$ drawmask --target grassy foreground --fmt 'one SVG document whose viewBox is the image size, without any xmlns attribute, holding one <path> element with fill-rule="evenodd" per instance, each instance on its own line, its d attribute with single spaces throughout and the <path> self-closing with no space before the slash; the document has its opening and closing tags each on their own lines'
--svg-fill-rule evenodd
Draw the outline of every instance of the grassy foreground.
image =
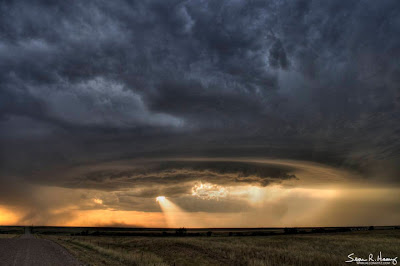
<svg viewBox="0 0 400 266">
<path fill-rule="evenodd" d="M 322 234 L 307 234 L 264 236 L 225 237 L 137 237 L 115 236 L 70 236 L 52 235 L 41 236 L 55 241 L 65 247 L 82 261 L 90 265 L 275 265 L 357 265 L 353 263 L 345 263 L 348 254 L 353 253 L 359 257 L 368 258 L 368 254 L 373 253 L 375 258 L 380 251 L 384 257 L 396 257 L 400 255 L 400 230 L 374 230 L 372 231 L 364 231 Z"/>
<path fill-rule="evenodd" d="M 15 238 L 20 236 L 21 235 L 13 234 L 0 234 L 0 239 L 4 238 L 2 239 L 9 238 Z"/>
</svg>

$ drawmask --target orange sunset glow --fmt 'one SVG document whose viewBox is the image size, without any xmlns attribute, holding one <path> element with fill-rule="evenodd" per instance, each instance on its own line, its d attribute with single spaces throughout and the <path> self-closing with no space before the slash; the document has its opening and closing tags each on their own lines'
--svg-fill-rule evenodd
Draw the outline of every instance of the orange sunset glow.
<svg viewBox="0 0 400 266">
<path fill-rule="evenodd" d="M 153 184 L 151 180 L 141 186 L 123 187 L 104 190 L 100 187 L 94 188 L 66 188 L 47 186 L 34 186 L 31 201 L 44 207 L 33 212 L 20 206 L 13 208 L 5 206 L 1 208 L 0 216 L 2 224 L 25 224 L 75 226 L 124 226 L 147 227 L 260 227 L 264 225 L 275 226 L 347 226 L 353 224 L 367 224 L 373 221 L 377 224 L 386 224 L 395 223 L 399 217 L 399 212 L 395 212 L 400 189 L 396 187 L 389 187 L 376 181 L 372 186 L 354 173 L 318 164 L 295 161 L 249 159 L 235 160 L 230 163 L 255 163 L 266 166 L 291 167 L 296 177 L 279 180 L 271 179 L 268 185 L 258 183 L 256 175 L 247 179 L 250 184 L 240 183 L 231 183 L 231 178 L 240 178 L 237 174 L 221 173 L 219 179 L 215 179 L 216 170 L 207 170 L 195 171 L 188 169 L 178 169 L 182 166 L 170 166 L 175 170 L 166 170 L 162 172 L 153 172 L 147 177 L 140 173 L 138 177 L 143 182 L 157 175 L 164 181 L 152 194 L 162 192 L 166 194 L 152 197 L 143 196 Z M 121 161 L 109 164 L 106 168 L 115 167 L 131 171 L 132 179 L 135 174 L 135 161 Z M 66 174 L 66 178 L 72 183 L 77 173 L 81 174 L 91 169 L 96 169 L 96 165 L 78 170 Z M 169 178 L 178 173 L 185 175 L 185 181 L 177 183 Z M 182 160 L 183 164 L 195 163 L 201 165 L 206 159 L 196 158 L 189 160 Z M 126 175 L 113 180 L 117 183 L 125 183 L 129 180 Z M 226 158 L 220 158 L 213 161 L 225 164 Z M 48 203 L 47 198 L 54 198 L 57 194 L 57 200 Z M 370 215 L 373 208 L 374 215 Z"/>
</svg>

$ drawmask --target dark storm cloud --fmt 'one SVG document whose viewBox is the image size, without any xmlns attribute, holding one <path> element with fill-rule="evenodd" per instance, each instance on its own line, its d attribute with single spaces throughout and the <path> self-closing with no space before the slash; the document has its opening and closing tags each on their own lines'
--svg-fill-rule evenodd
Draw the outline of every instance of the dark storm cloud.
<svg viewBox="0 0 400 266">
<path fill-rule="evenodd" d="M 40 180 L 40 185 L 18 179 L 5 181 L 0 179 L 0 206 L 6 206 L 13 209 L 20 216 L 18 222 L 24 224 L 34 221 L 42 223 L 58 223 L 75 217 L 72 210 L 115 210 L 156 212 L 160 211 L 160 206 L 155 200 L 157 196 L 164 195 L 189 212 L 229 212 L 248 211 L 251 207 L 244 199 L 229 195 L 228 188 L 243 187 L 243 186 L 262 187 L 279 184 L 284 181 L 294 181 L 298 180 L 293 173 L 297 167 L 278 164 L 219 160 L 220 161 L 198 160 L 155 160 L 119 161 L 81 166 L 75 168 L 61 169 L 52 173 L 35 173 L 34 179 Z M 201 189 L 202 184 L 209 186 L 205 189 Z M 48 180 L 43 180 L 43 176 L 48 177 Z M 218 191 L 224 189 L 222 194 Z M 197 187 L 197 191 L 192 190 Z"/>
<path fill-rule="evenodd" d="M 398 172 L 400 105 L 400 65 L 396 60 L 400 55 L 400 6 L 397 1 L 234 1 L 95 1 L 91 2 L 3 1 L 0 6 L 0 94 L 1 162 L 4 176 L 15 174 L 31 175 L 32 171 L 53 166 L 134 156 L 188 152 L 211 155 L 219 152 L 236 155 L 252 154 L 312 160 L 355 167 L 373 175 L 396 176 Z"/>
<path fill-rule="evenodd" d="M 220 161 L 162 161 L 158 162 L 137 162 L 132 165 L 118 165 L 110 166 L 106 169 L 96 170 L 90 168 L 75 172 L 69 173 L 69 182 L 62 184 L 57 184 L 65 187 L 99 189 L 100 190 L 111 191 L 126 188 L 137 188 L 136 192 L 130 192 L 131 196 L 142 197 L 156 197 L 157 195 L 178 196 L 189 193 L 192 187 L 195 182 L 210 182 L 214 184 L 234 186 L 247 185 L 266 186 L 274 183 L 278 183 L 283 180 L 296 179 L 296 176 L 292 173 L 295 169 L 290 167 L 256 163 Z"/>
</svg>

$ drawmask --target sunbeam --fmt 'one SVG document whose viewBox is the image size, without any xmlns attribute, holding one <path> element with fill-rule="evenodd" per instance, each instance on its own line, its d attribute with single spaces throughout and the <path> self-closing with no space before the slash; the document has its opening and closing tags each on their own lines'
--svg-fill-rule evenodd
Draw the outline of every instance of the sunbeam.
<svg viewBox="0 0 400 266">
<path fill-rule="evenodd" d="M 160 206 L 164 215 L 167 225 L 167 227 L 171 228 L 186 227 L 201 227 L 202 225 L 198 223 L 200 222 L 195 221 L 191 215 L 182 209 L 170 200 L 168 199 L 164 196 L 157 196 L 156 200 Z"/>
</svg>

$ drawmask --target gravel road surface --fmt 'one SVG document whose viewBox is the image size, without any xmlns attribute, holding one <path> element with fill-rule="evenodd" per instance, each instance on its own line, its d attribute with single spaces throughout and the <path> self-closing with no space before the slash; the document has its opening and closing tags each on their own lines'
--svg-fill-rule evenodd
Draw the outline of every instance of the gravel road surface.
<svg viewBox="0 0 400 266">
<path fill-rule="evenodd" d="M 38 239 L 36 238 L 28 232 L 20 237 L 11 239 L 0 239 L 0 265 L 31 266 L 52 265 L 50 266 L 63 265 L 82 265 L 79 261 L 70 254 L 66 249 L 51 241 L 43 239 Z"/>
</svg>

